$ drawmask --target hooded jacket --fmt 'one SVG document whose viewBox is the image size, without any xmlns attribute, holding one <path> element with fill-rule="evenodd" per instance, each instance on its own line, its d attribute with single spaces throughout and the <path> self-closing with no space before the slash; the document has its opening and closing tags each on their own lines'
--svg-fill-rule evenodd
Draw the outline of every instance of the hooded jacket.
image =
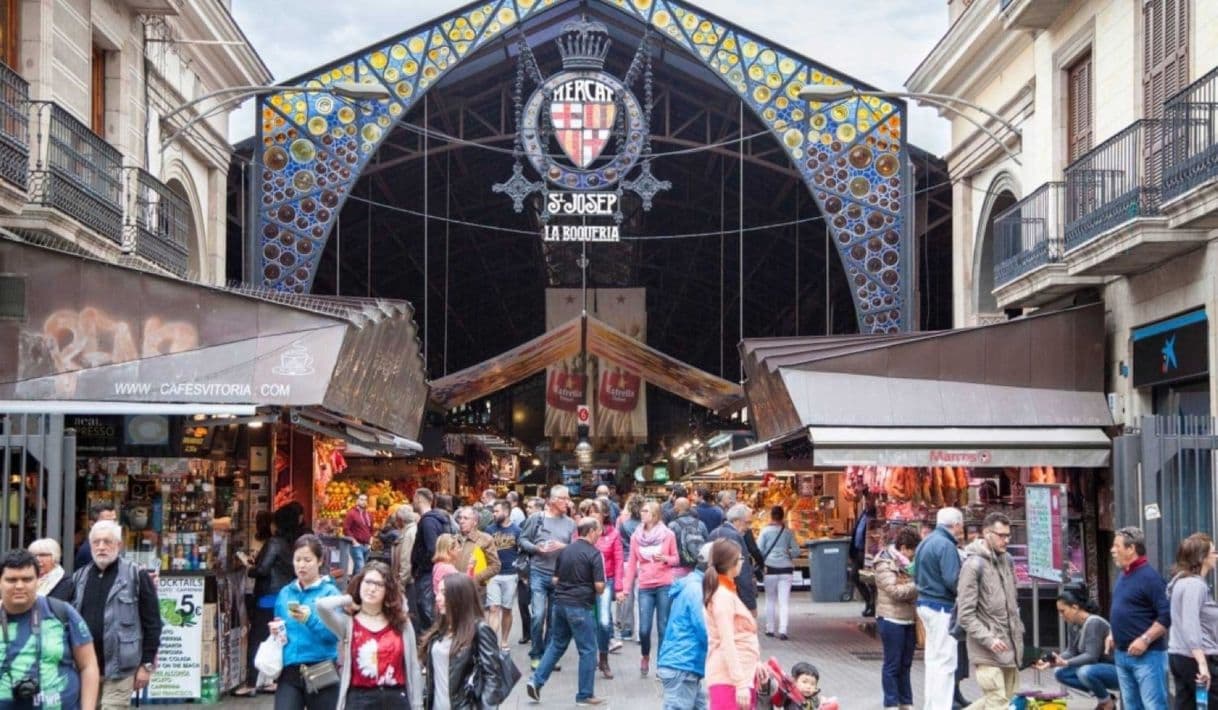
<svg viewBox="0 0 1218 710">
<path fill-rule="evenodd" d="M 1022 656 L 1024 627 L 1019 615 L 1013 564 L 1008 553 L 996 554 L 983 539 L 976 539 L 965 548 L 967 556 L 960 570 L 956 606 L 959 624 L 967 634 L 967 646 L 969 657 L 974 664 L 1017 669 Z M 992 643 L 1000 639 L 1006 643 L 1007 649 L 1001 652 L 991 650 Z"/>
<path fill-rule="evenodd" d="M 915 583 L 905 570 L 907 563 L 891 544 L 875 556 L 874 572 L 877 591 L 876 616 L 891 621 L 900 621 L 913 622 L 916 617 L 914 603 L 917 599 L 918 591 Z"/>
<path fill-rule="evenodd" d="M 422 515 L 417 525 L 416 539 L 410 557 L 412 576 L 416 579 L 430 579 L 436 542 L 439 536 L 446 533 L 450 533 L 452 526 L 451 518 L 445 511 L 433 508 Z"/>
<path fill-rule="evenodd" d="M 275 606 L 275 615 L 284 621 L 287 638 L 287 643 L 283 650 L 283 662 L 285 667 L 300 664 L 310 664 L 337 659 L 337 637 L 325 626 L 317 609 L 317 603 L 320 598 L 341 595 L 330 576 L 322 576 L 306 589 L 302 589 L 298 580 L 287 585 L 280 591 Z M 308 608 L 310 612 L 304 623 L 299 622 L 289 614 L 288 603 L 295 603 Z"/>
<path fill-rule="evenodd" d="M 702 602 L 704 571 L 696 569 L 688 575 L 679 580 L 669 588 L 670 608 L 668 622 L 663 635 L 664 642 L 660 649 L 656 668 L 666 668 L 690 673 L 701 677 L 705 674 L 708 643 L 705 609 Z"/>
</svg>

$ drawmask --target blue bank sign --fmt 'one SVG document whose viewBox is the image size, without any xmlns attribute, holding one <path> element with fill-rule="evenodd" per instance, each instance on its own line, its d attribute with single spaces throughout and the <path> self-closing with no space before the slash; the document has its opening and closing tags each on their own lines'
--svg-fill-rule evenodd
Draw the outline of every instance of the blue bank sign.
<svg viewBox="0 0 1218 710">
<path fill-rule="evenodd" d="M 1133 342 L 1133 383 L 1136 388 L 1176 382 L 1204 376 L 1208 373 L 1208 323 L 1204 309 L 1199 309 L 1181 315 L 1134 329 L 1132 336 Z"/>
</svg>

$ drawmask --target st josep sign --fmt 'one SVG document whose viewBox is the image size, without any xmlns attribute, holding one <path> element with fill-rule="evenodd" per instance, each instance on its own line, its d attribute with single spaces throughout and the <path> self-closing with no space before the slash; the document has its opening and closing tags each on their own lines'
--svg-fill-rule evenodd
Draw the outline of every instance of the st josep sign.
<svg viewBox="0 0 1218 710">
<path fill-rule="evenodd" d="M 563 61 L 563 71 L 542 81 L 528 48 L 522 42 L 517 87 L 521 85 L 525 66 L 531 68 L 539 85 L 522 105 L 518 117 L 517 147 L 541 180 L 526 178 L 522 163 L 518 160 L 508 181 L 493 185 L 493 191 L 511 196 L 517 213 L 523 211 L 526 198 L 535 193 L 542 195 L 540 215 L 543 241 L 619 242 L 623 195 L 629 191 L 639 197 L 645 210 L 649 210 L 655 194 L 672 186 L 668 181 L 657 180 L 651 173 L 649 160 L 650 52 L 645 39 L 625 83 L 602 69 L 611 44 L 605 25 L 594 21 L 580 20 L 566 23 L 557 44 Z M 634 67 L 645 67 L 648 98 L 645 107 L 626 86 L 635 78 Z"/>
</svg>

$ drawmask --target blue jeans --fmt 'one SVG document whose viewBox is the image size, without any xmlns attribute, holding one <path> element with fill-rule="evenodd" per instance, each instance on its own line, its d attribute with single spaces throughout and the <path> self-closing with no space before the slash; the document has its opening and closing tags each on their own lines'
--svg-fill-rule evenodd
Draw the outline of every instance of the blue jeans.
<svg viewBox="0 0 1218 710">
<path fill-rule="evenodd" d="M 915 647 L 915 624 L 899 624 L 880 618 L 877 622 L 878 631 L 881 639 L 883 651 L 882 679 L 883 701 L 884 707 L 895 707 L 901 705 L 912 705 L 911 669 Z"/>
<path fill-rule="evenodd" d="M 362 545 L 357 543 L 352 545 L 351 550 L 351 555 L 353 563 L 353 570 L 352 574 L 358 574 L 366 564 L 369 548 L 367 545 Z"/>
<path fill-rule="evenodd" d="M 1108 699 L 1111 691 L 1120 690 L 1120 685 L 1115 664 L 1094 663 L 1080 666 L 1066 666 L 1057 669 L 1054 674 L 1058 682 L 1068 687 L 1086 692 L 1101 702 Z"/>
<path fill-rule="evenodd" d="M 531 598 L 530 609 L 531 622 L 530 626 L 531 644 L 529 655 L 531 659 L 540 659 L 549 644 L 553 631 L 553 623 L 546 624 L 547 614 L 554 589 L 552 572 L 530 569 L 529 577 Z"/>
<path fill-rule="evenodd" d="M 532 683 L 538 688 L 543 687 L 558 661 L 566 651 L 571 641 L 575 642 L 579 657 L 578 668 L 578 687 L 576 702 L 593 697 L 593 693 L 596 665 L 596 630 L 593 612 L 586 608 L 555 604 L 553 610 L 551 639 L 547 645 L 539 666 L 533 674 Z"/>
<path fill-rule="evenodd" d="M 662 710 L 708 710 L 708 697 L 705 689 L 702 685 L 702 677 L 690 672 L 661 667 L 656 670 L 656 677 L 660 680 L 663 690 L 663 697 Z"/>
<path fill-rule="evenodd" d="M 662 645 L 670 608 L 669 585 L 647 589 L 639 589 L 637 595 L 637 602 L 639 610 L 639 631 L 641 650 L 641 655 L 647 657 L 651 655 L 651 639 L 652 617 L 654 612 L 658 640 L 656 645 L 657 653 Z"/>
<path fill-rule="evenodd" d="M 612 611 L 614 604 L 614 581 L 611 577 L 605 581 L 604 591 L 598 596 L 597 605 L 598 652 L 607 654 L 609 641 L 612 636 L 613 628 L 613 620 Z"/>
<path fill-rule="evenodd" d="M 1115 663 L 1120 688 L 1122 704 L 1125 710 L 1157 710 L 1168 707 L 1168 698 L 1166 685 L 1167 665 L 1167 652 L 1149 650 L 1140 656 L 1133 656 L 1121 651 L 1115 651 Z"/>
</svg>

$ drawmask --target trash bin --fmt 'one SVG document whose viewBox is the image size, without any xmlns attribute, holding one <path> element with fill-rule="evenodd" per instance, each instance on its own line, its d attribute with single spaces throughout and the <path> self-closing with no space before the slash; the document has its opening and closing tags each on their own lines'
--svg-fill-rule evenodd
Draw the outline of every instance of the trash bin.
<svg viewBox="0 0 1218 710">
<path fill-rule="evenodd" d="M 809 552 L 809 576 L 813 602 L 847 602 L 852 595 L 849 587 L 848 576 L 849 538 L 831 538 L 811 541 L 805 544 Z"/>
<path fill-rule="evenodd" d="M 325 548 L 324 553 L 327 559 L 323 560 L 322 567 L 322 574 L 329 572 L 341 589 L 345 588 L 346 579 L 353 573 L 353 564 L 352 547 L 355 541 L 350 537 L 331 535 L 319 535 L 320 540 Z"/>
</svg>

